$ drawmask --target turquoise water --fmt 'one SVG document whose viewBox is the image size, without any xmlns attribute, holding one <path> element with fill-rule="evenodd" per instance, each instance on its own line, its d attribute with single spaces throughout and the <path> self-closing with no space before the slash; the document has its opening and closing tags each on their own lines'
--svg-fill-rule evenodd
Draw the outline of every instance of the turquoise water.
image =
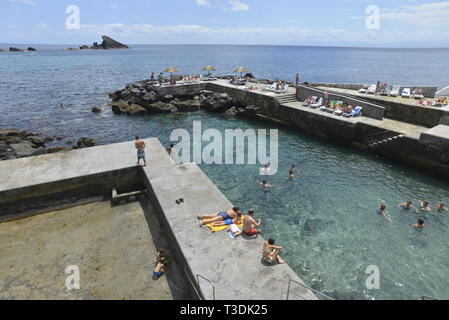
<svg viewBox="0 0 449 320">
<path fill-rule="evenodd" d="M 277 175 L 266 179 L 277 187 L 266 191 L 262 189 L 255 180 L 263 180 L 258 174 L 259 165 L 204 165 L 200 166 L 230 200 L 245 210 L 253 208 L 262 220 L 264 236 L 275 238 L 279 244 L 285 247 L 284 257 L 306 283 L 337 298 L 390 299 L 417 299 L 424 295 L 448 299 L 449 241 L 449 213 L 420 214 L 401 211 L 396 205 L 408 199 L 426 199 L 433 203 L 449 200 L 449 184 L 417 172 L 413 169 L 379 159 L 369 155 L 312 138 L 278 127 L 279 131 L 279 170 Z M 244 120 L 233 120 L 201 113 L 179 116 L 174 115 L 150 117 L 145 120 L 137 120 L 135 131 L 144 134 L 153 135 L 152 131 L 157 132 L 163 144 L 168 146 L 171 130 L 180 127 L 191 131 L 193 120 L 202 120 L 202 129 L 217 128 L 224 134 L 224 129 L 277 128 L 270 124 Z M 380 290 L 369 290 L 365 289 L 366 267 L 376 265 L 380 270 Z M 381 202 L 387 202 L 393 222 L 389 222 L 377 215 L 375 211 Z M 301 172 L 295 181 L 286 181 L 290 164 L 297 164 Z M 423 231 L 415 231 L 412 225 L 419 217 L 425 219 L 426 227 Z"/>
<path fill-rule="evenodd" d="M 307 284 L 340 298 L 417 299 L 424 295 L 449 299 L 449 213 L 431 213 L 424 216 L 427 226 L 419 233 L 410 226 L 423 214 L 400 212 L 396 204 L 409 199 L 427 199 L 433 204 L 440 201 L 449 202 L 449 183 L 423 175 L 413 169 L 279 127 L 279 174 L 267 180 L 277 186 L 265 193 L 257 183 L 259 165 L 245 166 L 201 165 L 201 167 L 231 201 L 243 209 L 254 208 L 263 221 L 264 237 L 273 237 L 286 248 L 283 256 Z M 164 145 L 168 145 L 170 133 L 177 128 L 191 129 L 193 120 L 201 120 L 203 128 L 229 129 L 236 128 L 276 128 L 273 124 L 244 120 L 233 120 L 202 113 L 163 115 L 140 117 L 115 116 L 109 111 L 94 115 L 89 111 L 93 105 L 104 106 L 108 101 L 107 92 L 147 76 L 150 71 L 158 71 L 169 65 L 175 65 L 184 72 L 197 72 L 203 65 L 213 64 L 220 70 L 230 70 L 239 65 L 248 66 L 256 76 L 293 79 L 296 72 L 302 72 L 304 80 L 336 82 L 375 82 L 380 79 L 397 83 L 447 85 L 439 74 L 442 69 L 440 63 L 449 63 L 449 50 L 407 50 L 263 47 L 150 46 L 134 50 L 69 52 L 52 48 L 31 54 L 0 54 L 0 128 L 19 128 L 47 134 L 61 134 L 65 136 L 63 142 L 86 136 L 97 138 L 102 144 L 131 140 L 135 134 L 145 137 L 158 137 Z M 364 270 L 370 265 L 377 265 L 380 270 L 380 290 L 366 290 Z M 381 201 L 386 201 L 393 219 L 391 223 L 376 215 L 375 210 Z M 302 171 L 297 179 L 290 182 L 286 180 L 288 168 L 294 162 Z M 406 54 L 416 68 L 409 68 L 409 61 L 402 58 Z M 438 66 L 430 61 L 439 61 Z"/>
</svg>

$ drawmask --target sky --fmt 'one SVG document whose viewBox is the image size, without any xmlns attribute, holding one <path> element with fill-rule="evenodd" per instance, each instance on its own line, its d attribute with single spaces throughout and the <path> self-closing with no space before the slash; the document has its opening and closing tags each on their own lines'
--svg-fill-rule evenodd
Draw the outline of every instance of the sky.
<svg viewBox="0 0 449 320">
<path fill-rule="evenodd" d="M 107 35 L 125 44 L 237 44 L 350 46 L 373 47 L 449 47 L 449 1 L 397 0 L 128 0 L 0 0 L 0 43 L 35 44 L 91 44 L 95 41 L 101 42 L 101 35 Z M 73 14 L 69 6 L 79 8 L 79 26 Z"/>
</svg>

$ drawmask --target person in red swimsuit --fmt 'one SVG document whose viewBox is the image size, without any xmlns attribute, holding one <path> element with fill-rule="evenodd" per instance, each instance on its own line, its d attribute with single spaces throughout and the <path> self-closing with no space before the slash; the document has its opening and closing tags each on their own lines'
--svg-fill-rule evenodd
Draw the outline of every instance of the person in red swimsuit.
<svg viewBox="0 0 449 320">
<path fill-rule="evenodd" d="M 248 215 L 245 216 L 243 220 L 243 233 L 249 236 L 253 236 L 261 233 L 261 230 L 257 229 L 260 227 L 261 223 L 261 219 L 259 219 L 257 223 L 254 218 L 254 213 L 255 213 L 253 209 L 248 210 Z"/>
</svg>

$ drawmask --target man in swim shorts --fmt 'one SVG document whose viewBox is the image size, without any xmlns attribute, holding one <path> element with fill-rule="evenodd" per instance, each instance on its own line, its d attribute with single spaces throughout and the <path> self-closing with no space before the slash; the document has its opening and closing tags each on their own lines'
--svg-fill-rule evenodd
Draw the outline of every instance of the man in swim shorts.
<svg viewBox="0 0 449 320">
<path fill-rule="evenodd" d="M 248 212 L 248 216 L 247 214 L 243 219 L 243 233 L 249 236 L 253 236 L 261 233 L 261 231 L 256 228 L 260 227 L 261 223 L 261 219 L 260 218 L 258 222 L 255 221 L 254 216 L 255 211 L 251 208 Z"/>
<path fill-rule="evenodd" d="M 215 214 L 211 215 L 200 215 L 199 214 L 198 219 L 203 220 L 200 224 L 200 228 L 201 227 L 208 224 L 222 221 L 231 220 L 235 219 L 240 211 L 241 210 L 237 207 L 233 207 L 233 208 L 226 211 L 219 212 Z"/>
<path fill-rule="evenodd" d="M 135 147 L 137 150 L 137 159 L 138 159 L 137 163 L 138 165 L 140 164 L 140 160 L 142 159 L 144 163 L 144 167 L 146 167 L 145 150 L 145 146 L 146 146 L 144 141 L 139 138 L 141 137 L 136 136 L 135 139 Z"/>
</svg>

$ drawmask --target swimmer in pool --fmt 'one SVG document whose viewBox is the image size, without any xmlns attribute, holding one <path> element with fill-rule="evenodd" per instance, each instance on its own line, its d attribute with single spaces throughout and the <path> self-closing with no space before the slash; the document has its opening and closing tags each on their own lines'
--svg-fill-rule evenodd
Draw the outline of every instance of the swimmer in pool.
<svg viewBox="0 0 449 320">
<path fill-rule="evenodd" d="M 376 210 L 378 211 L 376 211 L 378 215 L 381 215 L 386 219 L 390 221 L 392 221 L 392 220 L 389 216 L 386 210 L 387 206 L 384 204 L 383 204 Z"/>
<path fill-rule="evenodd" d="M 428 212 L 432 211 L 432 209 L 429 202 L 427 201 L 416 200 L 419 202 L 420 206 L 420 211 L 423 211 Z"/>
<path fill-rule="evenodd" d="M 405 202 L 400 204 L 399 207 L 404 210 L 409 210 L 415 207 L 412 205 L 412 201 L 408 200 L 410 201 Z"/>
<path fill-rule="evenodd" d="M 263 182 L 259 182 L 259 183 L 264 189 L 270 187 L 274 187 L 274 185 L 272 185 L 268 184 L 266 180 L 261 181 Z"/>
<path fill-rule="evenodd" d="M 288 175 L 288 179 L 290 180 L 295 178 L 294 172 L 295 174 L 296 170 L 296 166 L 294 165 L 293 164 L 289 170 Z"/>
<path fill-rule="evenodd" d="M 425 225 L 424 222 L 424 220 L 420 219 L 419 219 L 415 225 L 414 223 L 413 227 L 416 229 L 423 229 Z"/>
<path fill-rule="evenodd" d="M 261 170 L 265 172 L 266 172 L 270 171 L 270 168 L 268 164 L 265 164 L 263 168 Z"/>
<path fill-rule="evenodd" d="M 446 208 L 444 203 L 440 203 L 436 205 L 435 209 L 439 212 L 448 211 L 448 209 Z"/>
</svg>

